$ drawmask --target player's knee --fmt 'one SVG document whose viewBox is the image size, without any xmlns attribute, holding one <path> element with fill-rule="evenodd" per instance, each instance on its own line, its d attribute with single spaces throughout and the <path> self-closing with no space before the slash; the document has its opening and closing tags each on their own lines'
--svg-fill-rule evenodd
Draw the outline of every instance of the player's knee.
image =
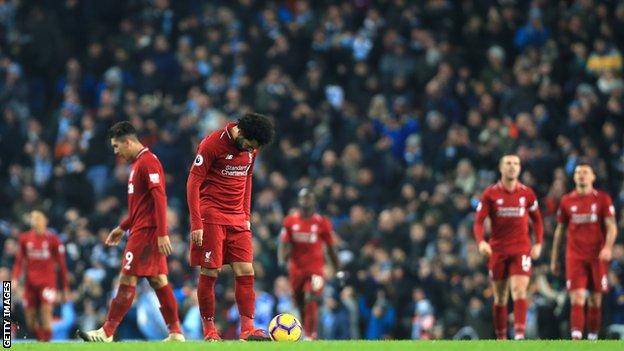
<svg viewBox="0 0 624 351">
<path fill-rule="evenodd" d="M 570 292 L 570 303 L 574 305 L 584 305 L 585 301 L 585 292 L 582 290 L 574 290 Z"/>
<path fill-rule="evenodd" d="M 168 281 L 167 276 L 163 274 L 163 275 L 154 276 L 148 278 L 148 281 L 151 287 L 155 290 L 159 289 L 167 285 Z"/>
<path fill-rule="evenodd" d="M 588 305 L 593 307 L 597 307 L 601 306 L 602 299 L 602 295 L 600 294 L 590 294 L 588 301 Z"/>
<path fill-rule="evenodd" d="M 211 277 L 217 277 L 219 274 L 221 270 L 221 268 L 203 268 L 203 266 L 200 270 L 200 274 L 205 275 Z"/>
<path fill-rule="evenodd" d="M 136 286 L 137 281 L 137 277 L 132 275 L 128 275 L 123 273 L 121 273 L 119 279 L 119 283 L 121 284 L 133 286 Z"/>
<path fill-rule="evenodd" d="M 248 263 L 244 262 L 246 263 L 234 263 L 232 266 L 235 276 L 239 276 L 254 275 L 254 271 L 252 263 Z"/>
</svg>

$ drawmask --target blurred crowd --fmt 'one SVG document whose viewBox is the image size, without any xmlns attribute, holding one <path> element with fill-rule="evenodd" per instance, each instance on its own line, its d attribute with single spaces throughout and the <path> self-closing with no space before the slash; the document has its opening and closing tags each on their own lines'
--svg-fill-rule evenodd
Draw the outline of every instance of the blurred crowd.
<svg viewBox="0 0 624 351">
<path fill-rule="evenodd" d="M 470 228 L 481 191 L 498 177 L 497 160 L 506 152 L 517 151 L 524 166 L 521 181 L 537 190 L 545 220 L 545 256 L 549 253 L 558 201 L 571 187 L 571 174 L 578 160 L 590 161 L 598 175 L 598 187 L 610 193 L 618 211 L 618 225 L 624 224 L 624 82 L 622 78 L 624 39 L 624 3 L 616 1 L 423 0 L 277 1 L 68 0 L 58 1 L 0 0 L 0 278 L 8 280 L 19 233 L 28 228 L 26 213 L 40 208 L 50 216 L 50 225 L 66 245 L 73 295 L 55 311 L 54 339 L 68 338 L 73 328 L 90 329 L 100 326 L 116 284 L 122 249 L 104 247 L 103 239 L 125 214 L 128 165 L 115 158 L 105 135 L 110 124 L 127 119 L 139 130 L 141 139 L 160 159 L 167 175 L 169 233 L 175 250 L 168 263 L 187 337 L 202 337 L 195 291 L 197 275 L 187 264 L 189 226 L 184 184 L 199 140 L 246 110 L 272 115 L 277 125 L 277 140 L 259 154 L 254 177 L 253 218 L 258 326 L 265 326 L 275 312 L 293 312 L 291 292 L 283 271 L 276 265 L 277 238 L 283 218 L 295 204 L 297 190 L 307 185 L 318 195 L 320 212 L 331 218 L 338 237 L 339 256 L 350 276 L 345 285 L 338 284 L 327 269 L 328 283 L 320 312 L 320 337 L 331 339 L 365 338 L 462 339 L 493 337 L 490 290 L 484 260 L 478 253 Z M 545 257 L 534 264 L 527 334 L 528 338 L 567 338 L 568 305 L 563 278 L 550 275 Z M 119 331 L 121 339 L 160 338 L 167 333 L 149 288 L 144 288 Z M 603 334 L 609 336 L 624 327 L 624 245 L 619 235 L 609 276 L 610 290 L 606 297 Z M 217 324 L 225 337 L 236 338 L 237 317 L 230 272 L 224 272 L 217 285 Z M 17 322 L 23 318 L 17 302 Z"/>
</svg>

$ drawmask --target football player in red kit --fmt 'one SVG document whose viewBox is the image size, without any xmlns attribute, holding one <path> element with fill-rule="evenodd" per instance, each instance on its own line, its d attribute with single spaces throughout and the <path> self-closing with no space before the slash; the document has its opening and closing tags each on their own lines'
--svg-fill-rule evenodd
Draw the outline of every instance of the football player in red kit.
<svg viewBox="0 0 624 351">
<path fill-rule="evenodd" d="M 118 325 L 132 305 L 135 295 L 138 277 L 146 277 L 150 285 L 155 291 L 160 304 L 160 310 L 169 330 L 169 336 L 163 341 L 184 341 L 179 322 L 177 303 L 167 277 L 168 270 L 166 256 L 172 253 L 172 248 L 168 235 L 167 218 L 167 201 L 165 189 L 165 176 L 160 162 L 156 156 L 138 140 L 134 127 L 128 122 L 120 122 L 110 127 L 109 136 L 114 153 L 133 163 L 128 181 L 128 215 L 119 226 L 112 230 L 106 239 L 106 245 L 114 246 L 119 244 L 125 231 L 129 232 L 128 240 L 123 254 L 117 294 L 112 301 L 103 327 L 96 330 L 77 333 L 83 340 L 93 342 L 111 342 Z"/>
<path fill-rule="evenodd" d="M 25 309 L 25 317 L 28 330 L 35 335 L 39 341 L 49 341 L 52 335 L 51 326 L 53 308 L 57 295 L 57 275 L 55 269 L 57 265 L 60 271 L 63 288 L 63 301 L 69 297 L 69 284 L 63 244 L 57 236 L 47 230 L 48 219 L 41 211 L 32 211 L 30 215 L 31 230 L 22 234 L 19 238 L 19 248 L 13 268 L 12 278 L 14 287 L 17 287 L 23 271 L 25 271 L 24 292 L 23 302 Z"/>
<path fill-rule="evenodd" d="M 187 181 L 187 200 L 190 214 L 191 230 L 190 262 L 192 266 L 200 266 L 200 271 L 197 292 L 205 340 L 215 341 L 221 339 L 214 324 L 215 306 L 214 285 L 223 263 L 231 265 L 235 278 L 235 297 L 239 312 L 241 325 L 240 340 L 269 340 L 265 331 L 254 327 L 255 298 L 252 241 L 250 226 L 252 179 L 253 168 L 257 150 L 271 141 L 274 133 L 273 124 L 268 117 L 253 113 L 247 113 L 236 123 L 229 123 L 222 129 L 216 131 L 204 138 L 200 144 Z"/>
<path fill-rule="evenodd" d="M 508 298 L 510 290 L 514 306 L 514 339 L 524 339 L 527 310 L 527 293 L 531 272 L 531 262 L 541 255 L 543 232 L 543 224 L 536 195 L 532 189 L 520 183 L 518 179 L 521 169 L 519 156 L 515 155 L 504 155 L 499 162 L 501 177 L 500 181 L 488 187 L 483 193 L 476 211 L 476 216 L 473 229 L 480 253 L 489 257 L 488 266 L 494 294 L 493 314 L 496 337 L 500 339 L 507 339 Z M 488 216 L 491 222 L 491 233 L 489 241 L 485 241 L 483 223 Z M 531 220 L 535 241 L 532 247 L 529 232 L 529 216 Z"/>
<path fill-rule="evenodd" d="M 295 299 L 302 316 L 304 331 L 307 339 L 317 339 L 318 315 L 318 304 L 321 298 L 324 285 L 324 277 L 323 270 L 325 261 L 324 256 L 323 243 L 327 247 L 330 260 L 336 273 L 340 272 L 339 263 L 334 246 L 332 225 L 329 219 L 315 212 L 316 203 L 315 196 L 312 192 L 305 188 L 299 192 L 298 197 L 299 210 L 283 219 L 283 225 L 280 235 L 280 245 L 278 251 L 278 264 L 283 267 L 288 259 L 288 273 Z"/>
<path fill-rule="evenodd" d="M 561 239 L 567 230 L 568 235 L 566 254 L 566 283 L 571 302 L 570 320 L 571 334 L 572 339 L 582 339 L 585 323 L 585 315 L 584 310 L 586 290 L 591 290 L 588 301 L 587 324 L 587 339 L 596 340 L 600 329 L 602 306 L 602 294 L 606 292 L 608 287 L 607 273 L 608 269 L 607 265 L 612 255 L 612 248 L 616 239 L 617 231 L 614 206 L 610 197 L 607 193 L 594 189 L 593 184 L 596 177 L 591 166 L 583 163 L 576 166 L 574 174 L 575 190 L 563 196 L 560 202 L 551 256 L 551 269 L 554 274 L 559 274 L 558 256 Z"/>
</svg>

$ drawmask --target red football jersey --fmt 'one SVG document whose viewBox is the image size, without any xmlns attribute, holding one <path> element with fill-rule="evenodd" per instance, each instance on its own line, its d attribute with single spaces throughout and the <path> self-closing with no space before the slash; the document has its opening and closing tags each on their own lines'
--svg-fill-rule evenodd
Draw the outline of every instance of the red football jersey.
<svg viewBox="0 0 624 351">
<path fill-rule="evenodd" d="M 280 241 L 290 243 L 292 246 L 289 263 L 289 270 L 302 273 L 323 275 L 324 260 L 323 243 L 330 245 L 334 245 L 334 239 L 332 235 L 332 224 L 327 218 L 318 214 L 314 214 L 308 218 L 303 217 L 298 212 L 286 217 L 283 221 L 283 226 L 280 235 Z"/>
<path fill-rule="evenodd" d="M 557 220 L 559 224 L 567 225 L 568 236 L 566 253 L 567 257 L 582 259 L 596 259 L 605 243 L 606 229 L 604 222 L 606 218 L 614 217 L 615 211 L 611 198 L 608 194 L 594 189 L 591 193 L 584 195 L 579 194 L 575 191 L 570 192 L 562 197 L 557 214 Z"/>
<path fill-rule="evenodd" d="M 144 147 L 138 154 L 132 164 L 132 168 L 128 181 L 128 217 L 120 224 L 120 228 L 126 230 L 130 230 L 130 234 L 144 228 L 157 228 L 156 232 L 160 237 L 168 234 L 166 215 L 167 202 L 165 188 L 165 175 L 161 164 L 157 157 L 148 149 Z"/>
<path fill-rule="evenodd" d="M 492 230 L 489 242 L 493 251 L 502 254 L 523 254 L 530 251 L 531 242 L 529 232 L 529 215 L 532 219 L 536 243 L 541 243 L 543 236 L 542 220 L 536 195 L 531 188 L 519 183 L 513 191 L 507 191 L 501 181 L 490 186 L 483 192 L 481 200 L 477 208 L 474 229 L 477 242 L 483 240 L 483 223 L 486 217 L 490 217 Z"/>
<path fill-rule="evenodd" d="M 256 151 L 241 151 L 236 147 L 236 143 L 228 131 L 237 124 L 229 123 L 224 129 L 218 130 L 206 137 L 199 145 L 197 155 L 191 168 L 187 185 L 187 199 L 191 220 L 191 230 L 202 229 L 202 222 L 213 224 L 230 225 L 244 225 L 250 218 L 250 210 L 253 166 L 256 158 Z M 197 190 L 196 184 L 199 184 L 199 194 Z"/>
<path fill-rule="evenodd" d="M 29 231 L 22 234 L 19 238 L 19 247 L 13 268 L 13 279 L 18 281 L 22 273 L 22 269 L 26 269 L 26 284 L 33 286 L 41 286 L 56 287 L 57 283 L 57 277 L 54 264 L 58 264 L 61 276 L 63 287 L 68 288 L 69 284 L 63 244 L 56 235 L 48 232 L 44 234 L 38 234 L 33 231 Z"/>
</svg>

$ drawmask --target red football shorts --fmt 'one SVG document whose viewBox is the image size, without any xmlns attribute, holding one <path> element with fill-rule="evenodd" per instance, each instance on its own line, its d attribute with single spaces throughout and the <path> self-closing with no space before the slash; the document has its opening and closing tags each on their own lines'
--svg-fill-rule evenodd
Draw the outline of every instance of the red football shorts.
<svg viewBox="0 0 624 351">
<path fill-rule="evenodd" d="M 302 299 L 307 292 L 315 296 L 321 296 L 323 291 L 324 285 L 324 280 L 323 275 L 319 274 L 312 274 L 289 271 L 289 280 L 296 300 Z"/>
<path fill-rule="evenodd" d="M 514 254 L 510 255 L 493 253 L 488 260 L 488 266 L 490 278 L 495 281 L 506 279 L 513 275 L 520 275 L 531 276 L 531 266 L 532 264 L 530 254 Z"/>
<path fill-rule="evenodd" d="M 53 285 L 40 285 L 36 286 L 27 284 L 26 283 L 24 291 L 24 301 L 23 301 L 25 309 L 34 308 L 39 308 L 43 303 L 52 304 L 56 302 L 57 290 Z"/>
<path fill-rule="evenodd" d="M 203 223 L 203 234 L 202 245 L 198 246 L 191 242 L 190 257 L 190 262 L 191 266 L 200 266 L 203 268 L 221 268 L 223 264 L 228 264 L 236 262 L 253 262 L 252 237 L 251 231 L 244 225 L 237 226 Z"/>
<path fill-rule="evenodd" d="M 571 258 L 566 258 L 566 286 L 568 290 L 587 289 L 593 292 L 604 293 L 608 291 L 608 279 L 607 277 L 608 267 L 607 263 L 596 258 L 591 260 Z"/>
<path fill-rule="evenodd" d="M 153 228 L 145 228 L 132 232 L 129 236 L 128 241 L 123 254 L 121 272 L 128 275 L 141 276 L 154 276 L 168 273 L 166 256 L 162 254 L 158 251 L 158 237 Z"/>
</svg>

